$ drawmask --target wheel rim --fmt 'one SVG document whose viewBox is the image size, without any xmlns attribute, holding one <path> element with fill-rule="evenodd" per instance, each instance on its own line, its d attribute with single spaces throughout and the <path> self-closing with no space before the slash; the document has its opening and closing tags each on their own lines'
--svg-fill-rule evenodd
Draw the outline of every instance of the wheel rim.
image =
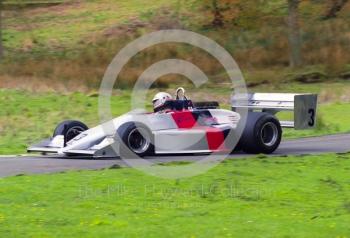
<svg viewBox="0 0 350 238">
<path fill-rule="evenodd" d="M 127 143 L 128 141 L 128 147 L 134 152 L 138 154 L 144 153 L 149 148 L 150 142 L 150 138 L 148 137 L 148 133 L 145 129 L 141 128 L 135 128 L 129 133 Z"/>
<path fill-rule="evenodd" d="M 265 123 L 261 130 L 261 140 L 265 146 L 272 146 L 277 142 L 278 138 L 278 134 L 279 134 L 277 126 L 273 123 L 271 122 Z"/>
<path fill-rule="evenodd" d="M 84 131 L 86 130 L 84 128 L 79 126 L 76 126 L 71 128 L 67 131 L 66 135 L 66 139 L 67 143 L 69 141 Z"/>
</svg>

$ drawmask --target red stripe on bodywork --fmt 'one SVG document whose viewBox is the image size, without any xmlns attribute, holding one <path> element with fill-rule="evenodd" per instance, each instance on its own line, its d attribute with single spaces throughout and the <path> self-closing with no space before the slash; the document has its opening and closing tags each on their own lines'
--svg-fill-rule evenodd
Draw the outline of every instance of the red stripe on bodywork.
<svg viewBox="0 0 350 238">
<path fill-rule="evenodd" d="M 227 149 L 224 144 L 225 139 L 223 130 L 214 127 L 200 126 L 196 125 L 196 121 L 194 116 L 193 116 L 192 112 L 188 111 L 177 111 L 172 113 L 171 114 L 172 117 L 179 129 L 190 129 L 194 127 L 204 130 L 206 133 L 206 137 L 208 145 L 208 149 L 212 151 L 226 151 Z"/>
<path fill-rule="evenodd" d="M 175 112 L 170 115 L 173 117 L 173 118 L 179 129 L 180 128 L 191 128 L 195 126 L 196 122 L 195 118 L 194 117 L 190 111 L 182 111 L 180 112 Z"/>
<path fill-rule="evenodd" d="M 225 140 L 223 131 L 217 128 L 209 127 L 210 128 L 206 128 L 206 134 L 209 150 L 214 151 L 222 151 L 226 150 L 226 148 L 224 144 L 224 140 Z"/>
</svg>

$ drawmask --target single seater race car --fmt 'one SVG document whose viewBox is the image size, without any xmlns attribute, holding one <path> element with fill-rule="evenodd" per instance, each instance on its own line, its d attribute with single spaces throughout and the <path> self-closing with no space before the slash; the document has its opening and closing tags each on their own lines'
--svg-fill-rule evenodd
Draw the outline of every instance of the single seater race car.
<svg viewBox="0 0 350 238">
<path fill-rule="evenodd" d="M 60 123 L 55 129 L 52 137 L 45 140 L 28 148 L 28 152 L 52 153 L 69 156 L 79 155 L 95 157 L 116 157 L 122 155 L 125 148 L 140 157 L 151 155 L 166 154 L 173 154 L 225 152 L 231 152 L 235 150 L 241 150 L 247 153 L 273 153 L 278 147 L 281 141 L 282 133 L 282 127 L 288 127 L 298 129 L 307 129 L 315 127 L 317 95 L 313 94 L 277 94 L 255 93 L 244 95 L 232 95 L 232 110 L 220 109 L 218 102 L 203 102 L 195 103 L 187 99 L 182 88 L 178 88 L 176 95 L 176 99 L 168 98 L 153 112 L 131 112 L 116 118 L 109 122 L 116 130 L 106 130 L 106 123 L 89 129 L 85 124 L 79 121 L 71 120 Z M 248 111 L 246 122 L 243 126 L 243 131 L 234 148 L 224 142 L 230 132 L 235 133 L 240 125 L 241 115 L 236 111 L 243 108 Z M 279 121 L 275 115 L 279 111 L 294 111 L 294 121 Z"/>
</svg>

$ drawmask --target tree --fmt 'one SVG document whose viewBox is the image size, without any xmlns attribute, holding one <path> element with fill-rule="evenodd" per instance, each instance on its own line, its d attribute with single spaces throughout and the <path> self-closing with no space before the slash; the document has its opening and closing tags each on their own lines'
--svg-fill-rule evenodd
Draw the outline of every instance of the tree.
<svg viewBox="0 0 350 238">
<path fill-rule="evenodd" d="M 326 13 L 322 18 L 322 19 L 326 20 L 328 19 L 335 18 L 340 11 L 341 11 L 348 1 L 349 0 L 330 0 L 330 6 Z"/>
<path fill-rule="evenodd" d="M 300 36 L 299 17 L 299 12 L 298 14 L 299 6 L 299 0 L 287 0 L 288 2 L 288 16 L 287 20 L 288 30 L 289 52 L 290 64 L 291 67 L 298 67 L 302 65 L 301 50 L 301 40 Z"/>
<path fill-rule="evenodd" d="M 213 27 L 220 28 L 226 26 L 233 26 L 238 27 L 244 29 L 258 29 L 260 24 L 264 23 L 260 20 L 264 15 L 263 9 L 265 5 L 263 0 L 205 0 L 197 0 L 198 4 L 203 7 L 202 10 L 205 14 L 207 14 L 211 16 L 209 25 Z"/>
</svg>

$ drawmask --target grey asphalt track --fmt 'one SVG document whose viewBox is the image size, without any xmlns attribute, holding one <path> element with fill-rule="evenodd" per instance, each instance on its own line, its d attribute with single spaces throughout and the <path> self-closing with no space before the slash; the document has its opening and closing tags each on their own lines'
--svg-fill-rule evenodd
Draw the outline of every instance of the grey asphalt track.
<svg viewBox="0 0 350 238">
<path fill-rule="evenodd" d="M 0 157 L 0 177 L 12 176 L 22 174 L 52 173 L 70 170 L 93 170 L 107 168 L 113 166 L 127 166 L 122 160 L 117 158 L 109 159 L 92 159 L 79 157 L 75 158 L 66 158 L 54 156 L 34 156 L 26 155 L 24 156 L 4 156 Z M 319 137 L 304 138 L 300 139 L 283 141 L 277 151 L 272 155 L 295 155 L 308 154 L 337 153 L 350 152 L 350 134 L 340 134 L 338 135 L 334 135 Z M 200 160 L 203 156 L 192 156 L 160 156 L 146 158 L 154 163 L 163 163 L 175 161 L 195 161 Z M 236 153 L 229 157 L 232 158 L 242 158 L 252 156 L 241 153 Z"/>
</svg>

